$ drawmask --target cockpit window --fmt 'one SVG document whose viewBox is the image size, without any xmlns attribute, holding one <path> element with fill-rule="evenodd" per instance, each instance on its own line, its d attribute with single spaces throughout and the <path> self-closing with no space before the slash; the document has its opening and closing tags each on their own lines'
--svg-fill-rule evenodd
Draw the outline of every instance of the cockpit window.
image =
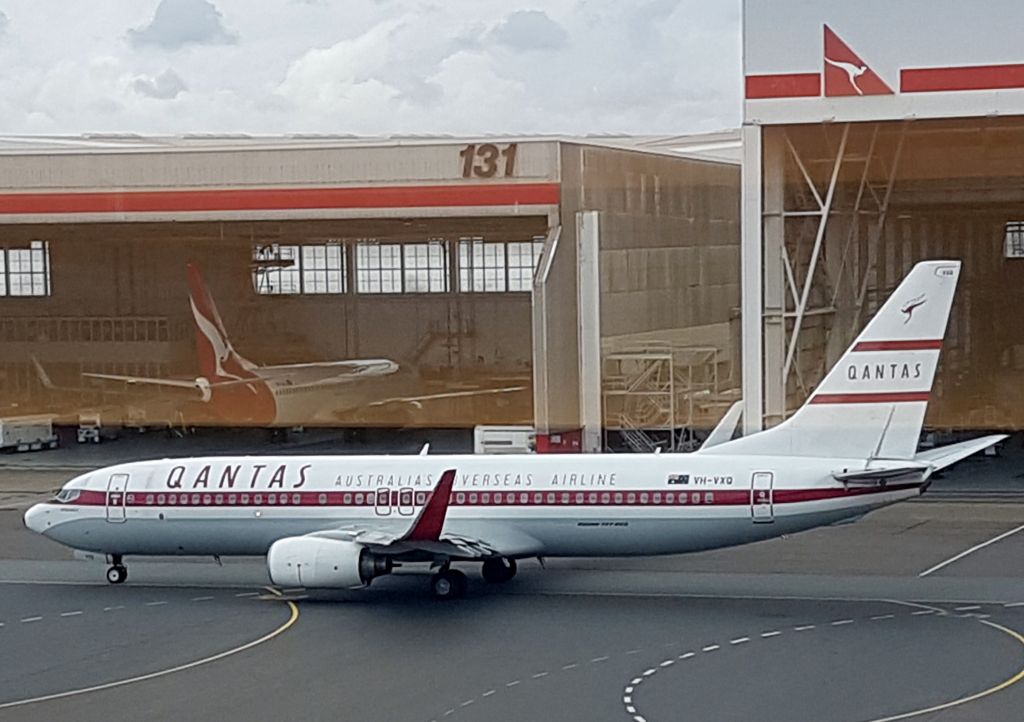
<svg viewBox="0 0 1024 722">
<path fill-rule="evenodd" d="M 55 500 L 60 503 L 70 503 L 76 500 L 80 495 L 80 490 L 76 489 L 62 489 L 56 494 Z"/>
</svg>

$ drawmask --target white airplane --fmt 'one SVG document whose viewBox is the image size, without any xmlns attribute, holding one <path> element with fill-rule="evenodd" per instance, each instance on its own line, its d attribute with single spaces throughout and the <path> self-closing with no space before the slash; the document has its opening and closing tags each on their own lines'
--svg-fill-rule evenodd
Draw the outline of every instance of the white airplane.
<svg viewBox="0 0 1024 722">
<path fill-rule="evenodd" d="M 502 582 L 515 575 L 517 559 L 533 557 L 657 555 L 681 553 L 743 544 L 859 517 L 870 511 L 924 493 L 932 473 L 1004 439 L 1000 434 L 918 453 L 917 445 L 960 269 L 958 261 L 929 261 L 917 265 L 795 415 L 772 429 L 731 441 L 724 433 L 694 454 L 445 456 L 264 456 L 169 459 L 123 464 L 84 474 L 67 483 L 52 501 L 35 505 L 24 515 L 27 527 L 67 546 L 109 555 L 108 581 L 118 584 L 126 579 L 125 555 L 265 555 L 272 582 L 285 587 L 359 588 L 405 562 L 426 562 L 439 568 L 432 578 L 433 593 L 444 599 L 464 592 L 467 578 L 450 563 L 478 561 L 486 581 Z M 914 312 L 904 310 L 913 298 Z"/>
</svg>

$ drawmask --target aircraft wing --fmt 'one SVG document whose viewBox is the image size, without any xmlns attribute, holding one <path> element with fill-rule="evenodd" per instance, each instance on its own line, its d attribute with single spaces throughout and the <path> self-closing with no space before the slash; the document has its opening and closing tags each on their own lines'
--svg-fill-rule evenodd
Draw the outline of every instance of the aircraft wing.
<svg viewBox="0 0 1024 722">
<path fill-rule="evenodd" d="M 1007 438 L 1006 434 L 995 434 L 968 441 L 936 448 L 917 453 L 914 458 L 915 461 L 931 464 L 934 470 L 940 470 L 975 453 L 983 450 Z"/>
<path fill-rule="evenodd" d="M 418 404 L 426 401 L 450 398 L 455 398 L 499 394 L 526 390 L 529 387 L 520 385 L 507 387 L 476 389 L 446 392 L 416 396 L 398 397 L 392 397 L 371 402 L 366 405 L 374 407 L 400 403 Z"/>
<path fill-rule="evenodd" d="M 416 553 L 434 554 L 466 559 L 479 559 L 498 556 L 519 557 L 539 555 L 543 550 L 539 542 L 523 532 L 504 524 L 473 522 L 444 530 L 447 511 L 456 474 L 455 470 L 447 470 L 419 514 L 405 533 L 397 533 L 391 528 L 375 525 L 371 522 L 346 525 L 333 529 L 314 532 L 307 536 L 350 541 L 363 545 L 378 554 L 397 555 Z"/>
<path fill-rule="evenodd" d="M 150 377 L 133 376 L 110 374 L 83 372 L 81 376 L 89 378 L 105 381 L 121 382 L 129 385 L 153 385 L 180 388 L 186 388 L 192 390 L 197 390 L 197 383 L 193 380 L 173 379 Z"/>
</svg>

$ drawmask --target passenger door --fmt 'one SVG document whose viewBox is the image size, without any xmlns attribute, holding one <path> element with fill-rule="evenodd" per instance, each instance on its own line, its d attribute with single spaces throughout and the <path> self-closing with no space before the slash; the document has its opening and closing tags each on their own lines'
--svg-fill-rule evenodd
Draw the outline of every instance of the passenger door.
<svg viewBox="0 0 1024 722">
<path fill-rule="evenodd" d="M 770 523 L 774 521 L 773 500 L 773 472 L 759 471 L 753 473 L 751 477 L 750 503 L 751 507 L 751 518 L 754 523 Z"/>
<path fill-rule="evenodd" d="M 129 476 L 128 474 L 112 474 L 108 482 L 106 500 L 106 521 L 114 523 L 119 523 L 126 521 L 126 499 Z"/>
</svg>

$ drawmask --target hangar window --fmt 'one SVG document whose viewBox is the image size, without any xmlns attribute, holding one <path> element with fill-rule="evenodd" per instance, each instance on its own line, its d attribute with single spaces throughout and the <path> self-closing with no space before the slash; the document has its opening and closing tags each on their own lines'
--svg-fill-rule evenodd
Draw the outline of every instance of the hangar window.
<svg viewBox="0 0 1024 722">
<path fill-rule="evenodd" d="M 39 297 L 51 295 L 51 274 L 48 241 L 32 241 L 27 248 L 0 248 L 0 296 Z"/>
<path fill-rule="evenodd" d="M 1024 258 L 1024 222 L 1020 221 L 1016 221 L 1006 223 L 1005 232 L 1005 237 L 1004 254 L 1006 258 Z"/>
<path fill-rule="evenodd" d="M 253 280 L 254 289 L 261 295 L 340 294 L 346 291 L 346 259 L 343 246 L 334 240 L 325 243 L 294 245 L 271 244 L 254 246 L 252 254 Z"/>
<path fill-rule="evenodd" d="M 449 291 L 449 262 L 447 245 L 442 241 L 430 241 L 419 243 L 387 244 L 364 241 L 356 245 L 356 292 L 369 294 L 382 293 L 436 293 Z"/>
<path fill-rule="evenodd" d="M 530 241 L 504 242 L 489 242 L 479 237 L 459 239 L 459 274 L 460 290 L 464 292 L 484 292 L 531 291 L 533 275 L 543 247 L 543 238 L 535 238 Z"/>
</svg>

